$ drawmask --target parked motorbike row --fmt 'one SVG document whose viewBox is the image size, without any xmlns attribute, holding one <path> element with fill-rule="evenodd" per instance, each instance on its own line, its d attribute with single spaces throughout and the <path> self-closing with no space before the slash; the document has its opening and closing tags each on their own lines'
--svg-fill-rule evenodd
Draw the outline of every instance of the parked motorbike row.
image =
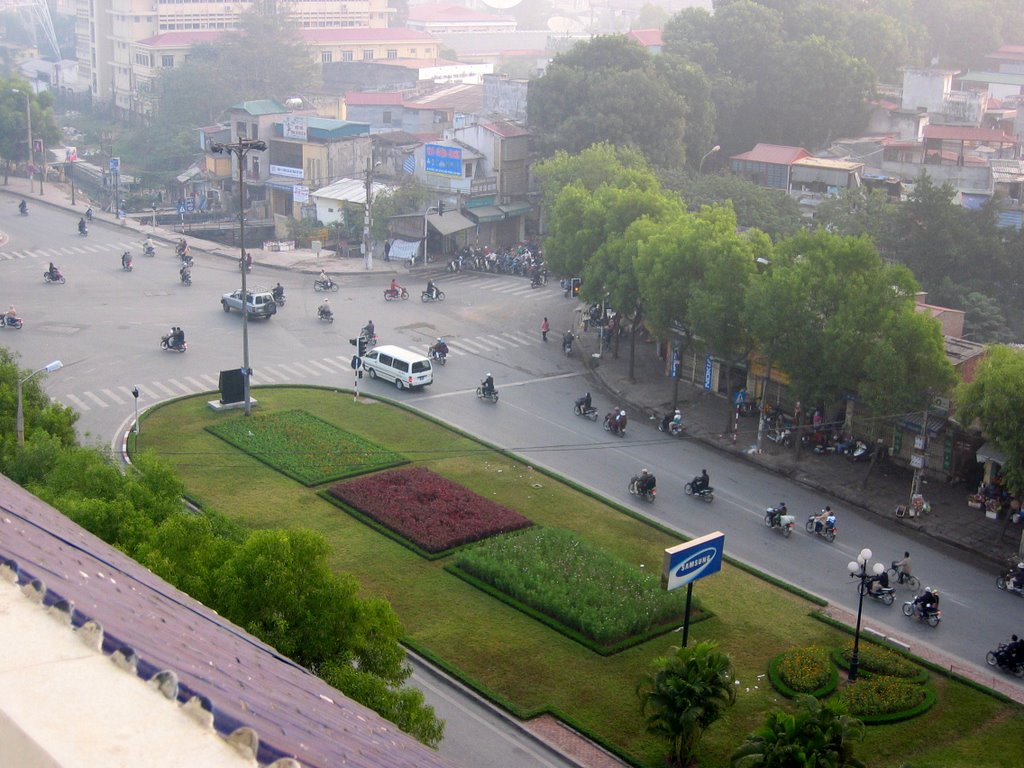
<svg viewBox="0 0 1024 768">
<path fill-rule="evenodd" d="M 543 256 L 537 244 L 524 244 L 513 248 L 508 248 L 497 251 L 481 248 L 464 247 L 448 261 L 446 267 L 449 272 L 456 272 L 467 270 L 528 276 L 531 268 L 539 264 L 543 265 Z"/>
</svg>

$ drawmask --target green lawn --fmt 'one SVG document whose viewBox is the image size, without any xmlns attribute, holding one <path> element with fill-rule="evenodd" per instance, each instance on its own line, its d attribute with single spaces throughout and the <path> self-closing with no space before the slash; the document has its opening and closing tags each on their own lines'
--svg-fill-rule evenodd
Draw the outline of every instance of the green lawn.
<svg viewBox="0 0 1024 768">
<path fill-rule="evenodd" d="M 155 450 L 177 468 L 192 498 L 252 527 L 306 527 L 323 533 L 332 547 L 331 567 L 356 575 L 366 595 L 382 595 L 391 601 L 402 620 L 410 644 L 431 654 L 519 715 L 554 711 L 640 765 L 661 768 L 665 751 L 663 743 L 644 734 L 634 689 L 653 659 L 679 642 L 680 635 L 662 636 L 607 658 L 598 655 L 444 571 L 451 558 L 429 561 L 362 524 L 316 494 L 320 487 L 306 488 L 210 434 L 205 427 L 244 418 L 239 412 L 215 413 L 207 409 L 205 397 L 193 397 L 159 408 L 145 418 L 138 447 Z M 544 525 L 568 529 L 620 559 L 658 572 L 663 549 L 679 539 L 500 453 L 402 409 L 327 389 L 260 388 L 258 413 L 300 409 L 408 458 Z M 691 627 L 691 642 L 712 638 L 733 658 L 739 682 L 737 705 L 705 734 L 701 766 L 724 766 L 744 735 L 762 722 L 766 709 L 788 704 L 768 683 L 766 669 L 772 657 L 794 646 L 843 644 L 845 635 L 808 615 L 816 607 L 802 598 L 727 564 L 721 573 L 698 583 L 694 591 L 713 616 Z M 871 766 L 1016 768 L 1024 751 L 1024 716 L 1020 709 L 933 674 L 931 680 L 940 700 L 925 717 L 904 723 L 871 727 L 857 754 Z"/>
</svg>

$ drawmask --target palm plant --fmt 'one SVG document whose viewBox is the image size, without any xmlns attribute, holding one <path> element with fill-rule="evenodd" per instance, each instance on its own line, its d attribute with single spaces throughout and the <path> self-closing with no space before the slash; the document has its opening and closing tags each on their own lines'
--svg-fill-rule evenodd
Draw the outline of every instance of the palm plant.
<svg viewBox="0 0 1024 768">
<path fill-rule="evenodd" d="M 796 715 L 777 710 L 769 713 L 765 724 L 747 736 L 745 743 L 731 756 L 732 768 L 863 768 L 864 764 L 853 756 L 853 744 L 864 737 L 864 723 L 847 715 L 842 704 L 837 701 L 820 702 L 812 696 L 799 696 L 796 701 L 798 711 Z"/>
<path fill-rule="evenodd" d="M 655 659 L 653 671 L 638 685 L 637 691 L 648 732 L 667 737 L 672 743 L 671 761 L 674 766 L 688 766 L 705 729 L 722 717 L 724 709 L 734 703 L 736 696 L 732 661 L 729 656 L 716 650 L 716 642 L 700 642 L 692 648 L 674 647 L 672 655 Z"/>
</svg>

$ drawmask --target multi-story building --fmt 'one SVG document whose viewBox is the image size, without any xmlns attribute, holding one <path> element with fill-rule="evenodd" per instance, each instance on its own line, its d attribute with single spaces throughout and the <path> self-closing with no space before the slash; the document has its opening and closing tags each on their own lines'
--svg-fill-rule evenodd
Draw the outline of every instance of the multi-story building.
<svg viewBox="0 0 1024 768">
<path fill-rule="evenodd" d="M 205 0 L 78 0 L 76 7 L 76 41 L 80 72 L 88 79 L 94 101 L 113 101 L 116 111 L 124 115 L 132 113 L 138 96 L 139 85 L 136 81 L 134 47 L 137 41 L 152 38 L 162 33 L 236 30 L 241 15 L 250 11 L 289 14 L 297 28 L 312 32 L 358 28 L 386 30 L 389 10 L 387 0 L 350 0 L 340 3 L 333 0 L 291 0 L 279 3 L 274 0 L 242 0 L 233 3 L 213 2 Z M 421 53 L 412 57 L 426 56 Z"/>
</svg>

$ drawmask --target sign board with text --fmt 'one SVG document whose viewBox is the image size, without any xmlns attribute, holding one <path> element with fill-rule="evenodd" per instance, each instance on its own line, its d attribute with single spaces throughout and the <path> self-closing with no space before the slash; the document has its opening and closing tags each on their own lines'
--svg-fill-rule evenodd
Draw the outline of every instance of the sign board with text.
<svg viewBox="0 0 1024 768">
<path fill-rule="evenodd" d="M 716 531 L 706 535 L 664 550 L 662 577 L 662 587 L 668 592 L 720 571 L 724 555 L 724 533 Z"/>
<path fill-rule="evenodd" d="M 462 148 L 433 144 L 426 144 L 424 148 L 426 172 L 448 176 L 462 177 Z"/>
</svg>

